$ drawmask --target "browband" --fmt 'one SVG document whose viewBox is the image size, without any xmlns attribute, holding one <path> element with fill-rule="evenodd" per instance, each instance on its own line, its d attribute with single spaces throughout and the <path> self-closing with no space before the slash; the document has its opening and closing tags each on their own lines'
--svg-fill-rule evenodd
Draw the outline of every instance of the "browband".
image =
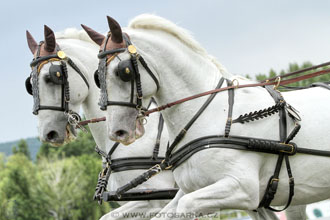
<svg viewBox="0 0 330 220">
<path fill-rule="evenodd" d="M 126 51 L 126 48 L 118 48 L 116 49 L 103 51 L 98 54 L 98 58 L 101 59 L 105 57 L 107 55 L 118 53 L 120 53 Z"/>
</svg>

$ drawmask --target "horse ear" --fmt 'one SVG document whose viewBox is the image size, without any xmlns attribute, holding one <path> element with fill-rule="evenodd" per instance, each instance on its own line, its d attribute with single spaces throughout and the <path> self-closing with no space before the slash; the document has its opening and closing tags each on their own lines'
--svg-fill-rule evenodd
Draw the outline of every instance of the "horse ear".
<svg viewBox="0 0 330 220">
<path fill-rule="evenodd" d="M 32 36 L 28 30 L 26 30 L 26 34 L 27 40 L 28 45 L 32 53 L 33 55 L 37 49 L 38 45 L 37 43 Z"/>
<path fill-rule="evenodd" d="M 122 31 L 120 26 L 117 21 L 112 18 L 113 17 L 107 16 L 108 23 L 111 33 L 111 40 L 115 43 L 122 43 L 123 41 Z"/>
<path fill-rule="evenodd" d="M 55 34 L 54 33 L 48 26 L 44 25 L 44 31 L 45 47 L 44 45 L 45 50 L 49 52 L 53 52 L 55 50 L 56 44 Z"/>
<path fill-rule="evenodd" d="M 85 25 L 81 24 L 82 28 L 86 31 L 89 36 L 94 42 L 100 46 L 101 46 L 105 38 L 105 36 L 95 31 L 89 27 L 88 27 Z"/>
</svg>

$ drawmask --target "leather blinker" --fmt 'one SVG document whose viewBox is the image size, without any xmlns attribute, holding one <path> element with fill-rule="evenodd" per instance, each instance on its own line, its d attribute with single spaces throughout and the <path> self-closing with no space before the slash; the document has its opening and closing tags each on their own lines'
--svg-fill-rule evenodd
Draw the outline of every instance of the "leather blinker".
<svg viewBox="0 0 330 220">
<path fill-rule="evenodd" d="M 31 79 L 30 75 L 29 78 L 28 76 L 25 82 L 25 86 L 26 90 L 28 93 L 28 94 L 33 95 L 32 88 Z"/>
<path fill-rule="evenodd" d="M 99 73 L 97 69 L 94 74 L 94 81 L 97 87 L 100 88 L 100 86 Z"/>
<path fill-rule="evenodd" d="M 49 69 L 49 73 L 51 82 L 53 82 L 55 84 L 60 85 L 64 84 L 64 78 L 63 69 L 61 65 L 51 65 Z"/>
<path fill-rule="evenodd" d="M 117 74 L 123 82 L 128 82 L 134 79 L 135 73 L 135 71 L 131 60 L 129 58 L 128 60 L 124 60 L 119 62 L 118 67 Z"/>
</svg>

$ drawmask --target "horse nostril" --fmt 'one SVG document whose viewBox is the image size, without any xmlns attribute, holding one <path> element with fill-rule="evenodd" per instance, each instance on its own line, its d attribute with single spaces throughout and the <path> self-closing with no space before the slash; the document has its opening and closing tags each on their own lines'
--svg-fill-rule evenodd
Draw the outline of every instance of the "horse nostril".
<svg viewBox="0 0 330 220">
<path fill-rule="evenodd" d="M 47 135 L 47 139 L 49 140 L 53 140 L 59 137 L 59 136 L 57 132 L 53 130 L 54 131 L 50 131 Z"/>
<path fill-rule="evenodd" d="M 119 130 L 115 132 L 116 136 L 119 137 L 123 137 L 129 134 L 128 133 L 128 132 L 124 130 Z"/>
</svg>

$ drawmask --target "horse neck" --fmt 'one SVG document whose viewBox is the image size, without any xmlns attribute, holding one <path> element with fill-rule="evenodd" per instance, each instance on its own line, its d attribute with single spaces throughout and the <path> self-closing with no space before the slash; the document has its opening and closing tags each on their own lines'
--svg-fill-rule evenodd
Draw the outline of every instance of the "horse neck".
<svg viewBox="0 0 330 220">
<path fill-rule="evenodd" d="M 141 52 L 142 56 L 146 59 L 147 63 L 155 69 L 160 81 L 161 87 L 155 96 L 158 104 L 161 105 L 189 96 L 215 88 L 222 76 L 219 69 L 209 57 L 196 52 L 176 38 L 171 35 L 158 31 L 147 31 L 145 35 L 138 33 L 134 39 L 135 35 L 130 35 L 133 42 Z M 185 123 L 191 119 L 198 109 L 205 101 L 207 97 L 203 97 L 179 105 L 163 112 L 164 118 L 169 131 L 171 140 L 176 136 L 183 127 Z"/>
<path fill-rule="evenodd" d="M 94 82 L 94 73 L 98 66 L 98 61 L 97 56 L 99 47 L 95 44 L 76 39 L 59 39 L 58 43 L 60 47 L 74 62 L 86 77 L 88 81 L 89 85 L 89 89 L 88 94 L 84 99 L 81 106 L 85 115 L 87 119 L 103 117 L 104 113 L 100 109 L 98 105 L 99 95 L 99 90 Z M 89 126 L 94 139 L 99 148 L 104 151 L 108 152 L 110 148 L 114 143 L 114 142 L 108 139 L 106 131 L 107 131 L 105 123 L 101 123 L 95 124 L 90 124 Z M 75 85 L 74 82 L 70 82 L 70 87 Z"/>
</svg>

